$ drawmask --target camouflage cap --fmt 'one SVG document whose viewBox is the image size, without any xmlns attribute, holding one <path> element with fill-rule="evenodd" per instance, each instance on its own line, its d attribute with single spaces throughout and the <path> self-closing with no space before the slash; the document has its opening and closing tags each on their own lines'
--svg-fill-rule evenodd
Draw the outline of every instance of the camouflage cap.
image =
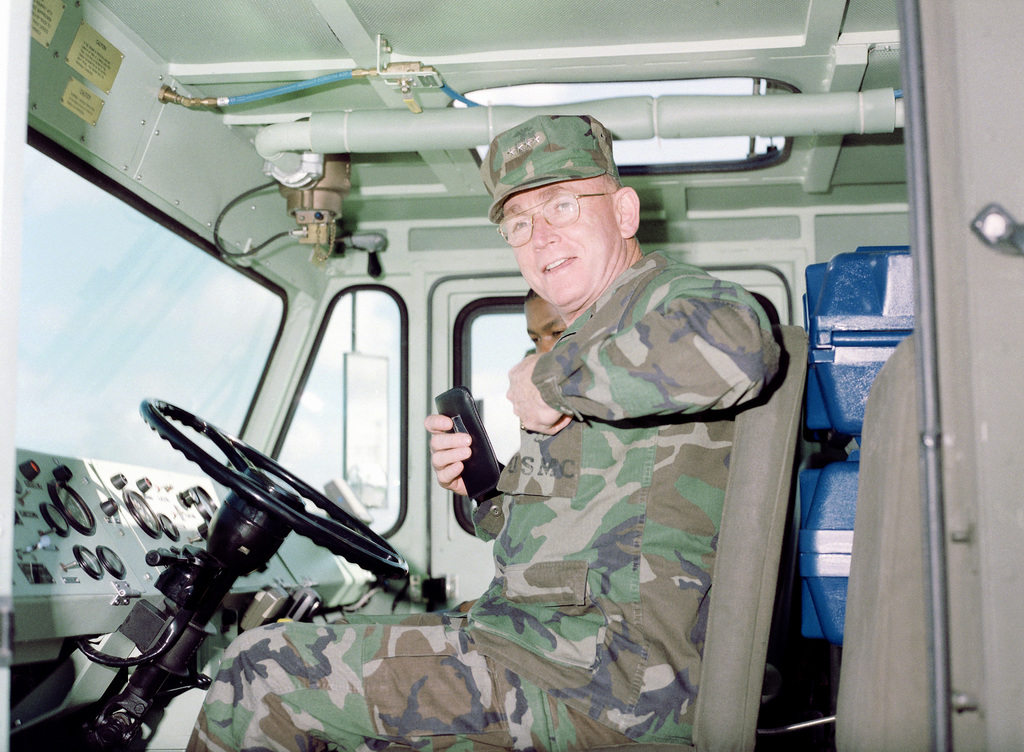
<svg viewBox="0 0 1024 752">
<path fill-rule="evenodd" d="M 567 116 L 552 116 L 544 115 L 535 117 L 500 134 L 492 141 L 481 169 L 485 185 L 493 198 L 488 217 L 495 224 L 501 221 L 503 201 L 514 193 L 556 182 L 594 177 L 608 173 L 618 181 L 618 172 L 612 156 L 612 136 L 599 121 L 587 115 Z"/>
</svg>

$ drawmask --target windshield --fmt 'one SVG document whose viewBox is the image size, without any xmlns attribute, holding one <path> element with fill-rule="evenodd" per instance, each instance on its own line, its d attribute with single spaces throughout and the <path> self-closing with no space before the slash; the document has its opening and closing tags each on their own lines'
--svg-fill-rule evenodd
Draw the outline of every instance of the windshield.
<svg viewBox="0 0 1024 752">
<path fill-rule="evenodd" d="M 138 412 L 142 399 L 157 398 L 181 406 L 230 433 L 239 433 L 281 323 L 284 306 L 278 295 L 201 251 L 194 245 L 43 154 L 27 148 L 19 322 L 16 445 L 71 457 L 118 460 L 140 465 L 194 473 L 196 468 L 150 431 Z"/>
</svg>

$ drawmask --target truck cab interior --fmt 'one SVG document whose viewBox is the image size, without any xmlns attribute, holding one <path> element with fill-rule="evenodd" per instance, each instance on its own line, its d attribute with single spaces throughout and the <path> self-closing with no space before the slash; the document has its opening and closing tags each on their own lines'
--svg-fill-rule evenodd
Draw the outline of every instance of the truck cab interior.
<svg viewBox="0 0 1024 752">
<path fill-rule="evenodd" d="M 0 486 L 10 493 L 0 511 L 0 666 L 6 748 L 183 750 L 221 653 L 238 633 L 278 619 L 328 621 L 348 613 L 402 613 L 452 608 L 482 592 L 492 576 L 490 546 L 472 535 L 471 503 L 436 484 L 423 423 L 439 394 L 457 383 L 470 387 L 502 462 L 518 448 L 517 422 L 505 397 L 508 370 L 532 347 L 522 311 L 527 285 L 493 223 L 479 165 L 493 136 L 535 114 L 592 114 L 612 132 L 622 182 L 638 191 L 641 245 L 741 284 L 763 301 L 787 347 L 786 376 L 747 418 L 723 523 L 694 749 L 867 750 L 1024 749 L 1024 598 L 1019 426 L 1024 422 L 1024 341 L 1002 326 L 1024 302 L 1024 199 L 1019 8 L 1007 0 L 554 0 L 539 2 L 368 0 L 168 0 L 157 5 L 119 0 L 35 0 L 3 9 L 0 146 L 0 383 Z"/>
</svg>

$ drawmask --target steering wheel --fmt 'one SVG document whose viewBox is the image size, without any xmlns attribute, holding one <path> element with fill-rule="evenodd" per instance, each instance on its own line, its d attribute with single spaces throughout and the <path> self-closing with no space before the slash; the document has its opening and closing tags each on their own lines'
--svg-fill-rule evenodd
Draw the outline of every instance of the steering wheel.
<svg viewBox="0 0 1024 752">
<path fill-rule="evenodd" d="M 263 513 L 318 545 L 373 573 L 389 578 L 400 578 L 408 575 L 408 563 L 383 538 L 314 488 L 292 474 L 266 455 L 180 407 L 162 401 L 149 399 L 141 403 L 140 412 L 156 433 L 196 464 L 212 479 L 232 490 L 236 495 Z M 224 464 L 183 434 L 171 421 L 176 422 L 205 436 L 223 452 L 229 464 Z M 330 515 L 326 518 L 309 513 L 302 504 L 303 497 Z M 272 481 L 268 474 L 286 483 L 290 490 Z"/>
</svg>

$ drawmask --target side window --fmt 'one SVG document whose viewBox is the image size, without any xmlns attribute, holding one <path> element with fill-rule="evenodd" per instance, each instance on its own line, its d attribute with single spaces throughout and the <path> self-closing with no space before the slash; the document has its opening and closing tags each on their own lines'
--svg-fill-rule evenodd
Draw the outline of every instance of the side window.
<svg viewBox="0 0 1024 752">
<path fill-rule="evenodd" d="M 522 297 L 501 297 L 478 300 L 461 311 L 455 323 L 455 383 L 465 384 L 472 391 L 499 462 L 506 463 L 519 448 L 518 421 L 506 397 L 509 370 L 534 348 L 527 333 Z M 456 515 L 462 527 L 472 534 L 471 511 L 472 502 L 462 497 L 456 497 Z"/>
<path fill-rule="evenodd" d="M 404 515 L 406 491 L 403 485 L 406 441 L 402 434 L 405 409 L 407 330 L 405 310 L 400 301 L 384 288 L 366 287 L 344 291 L 334 299 L 319 336 L 315 352 L 277 453 L 280 462 L 312 485 L 347 500 L 355 513 L 379 533 L 386 535 L 398 528 Z"/>
</svg>

